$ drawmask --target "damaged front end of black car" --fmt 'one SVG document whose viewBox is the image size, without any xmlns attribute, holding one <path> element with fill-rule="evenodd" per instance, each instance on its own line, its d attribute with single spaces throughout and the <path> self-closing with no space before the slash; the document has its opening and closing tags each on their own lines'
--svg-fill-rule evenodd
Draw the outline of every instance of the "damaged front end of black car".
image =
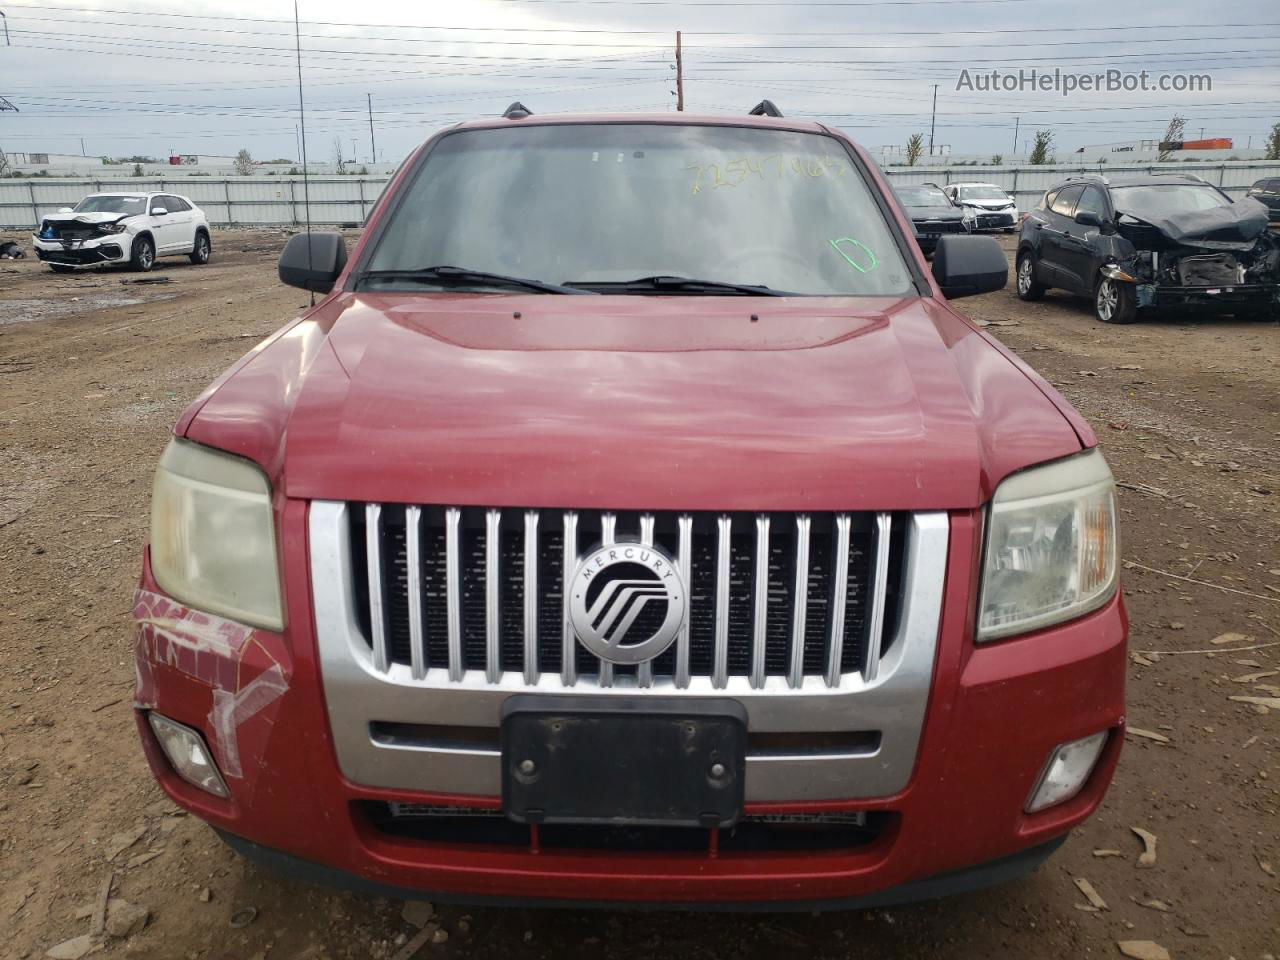
<svg viewBox="0 0 1280 960">
<path fill-rule="evenodd" d="M 1280 311 L 1280 238 L 1268 230 L 1268 212 L 1261 203 L 1248 199 L 1206 209 L 1143 218 L 1119 209 L 1109 256 L 1101 269 L 1103 277 L 1133 285 L 1133 306 L 1139 310 L 1150 309 L 1207 308 L 1216 313 L 1244 314 L 1268 319 Z"/>
</svg>

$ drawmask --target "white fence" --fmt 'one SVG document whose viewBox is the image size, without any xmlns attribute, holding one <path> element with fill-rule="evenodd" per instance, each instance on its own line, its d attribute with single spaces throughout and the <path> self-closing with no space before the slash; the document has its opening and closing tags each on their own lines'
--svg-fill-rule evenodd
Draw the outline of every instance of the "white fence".
<svg viewBox="0 0 1280 960">
<path fill-rule="evenodd" d="M 295 225 L 305 222 L 307 209 L 301 177 L 274 176 L 270 177 L 180 178 L 24 178 L 0 180 L 0 228 L 31 229 L 47 214 L 77 203 L 85 194 L 117 190 L 170 192 L 189 197 L 207 213 L 211 222 L 220 225 Z M 1066 166 L 1006 166 L 894 167 L 884 170 L 891 181 L 898 184 L 976 181 L 995 183 L 1013 194 L 1022 210 L 1033 204 L 1045 190 L 1068 176 L 1087 172 L 1102 172 L 1108 176 L 1153 172 L 1194 174 L 1239 197 L 1258 179 L 1280 176 L 1280 161 L 1249 161 L 1220 163 L 1176 163 L 1096 167 Z M 357 225 L 363 222 L 389 179 L 385 176 L 311 177 L 309 186 L 311 223 Z"/>
<path fill-rule="evenodd" d="M 272 177 L 176 178 L 24 178 L 0 180 L 0 227 L 32 229 L 45 215 L 76 204 L 87 194 L 114 191 L 141 192 L 169 192 L 187 197 L 204 210 L 211 223 L 219 225 L 288 225 L 304 223 L 307 214 L 302 177 Z M 312 177 L 309 182 L 310 212 L 313 224 L 362 224 L 390 177 Z"/>
</svg>

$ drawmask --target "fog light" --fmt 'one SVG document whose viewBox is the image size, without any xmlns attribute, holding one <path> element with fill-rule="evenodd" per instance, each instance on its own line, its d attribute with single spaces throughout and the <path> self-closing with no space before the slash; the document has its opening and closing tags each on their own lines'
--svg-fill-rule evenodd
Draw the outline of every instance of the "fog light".
<svg viewBox="0 0 1280 960">
<path fill-rule="evenodd" d="M 201 735 L 196 731 L 152 711 L 148 716 L 151 728 L 171 765 L 180 778 L 194 786 L 221 798 L 229 798 L 229 792 Z"/>
<path fill-rule="evenodd" d="M 1092 772 L 1108 736 L 1107 730 L 1087 737 L 1057 746 L 1051 753 L 1026 806 L 1026 812 L 1033 813 L 1070 799 L 1078 794 Z"/>
</svg>

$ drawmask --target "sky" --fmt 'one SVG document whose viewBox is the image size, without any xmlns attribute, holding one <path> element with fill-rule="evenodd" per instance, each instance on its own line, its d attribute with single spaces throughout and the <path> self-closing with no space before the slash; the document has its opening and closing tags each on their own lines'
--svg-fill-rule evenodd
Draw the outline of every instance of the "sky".
<svg viewBox="0 0 1280 960">
<path fill-rule="evenodd" d="M 369 97 L 378 161 L 397 162 L 435 130 L 459 120 L 498 114 L 517 98 L 536 113 L 675 110 L 675 31 L 682 32 L 686 111 L 737 114 L 768 96 L 787 114 L 839 126 L 868 148 L 903 144 L 914 132 L 929 137 L 935 84 L 937 101 L 933 141 L 959 155 L 1020 154 L 1036 129 L 1053 130 L 1056 156 L 1064 158 L 1082 146 L 1161 136 L 1172 113 L 1187 117 L 1186 137 L 1232 137 L 1236 147 L 1258 146 L 1280 116 L 1280 7 L 1271 0 L 1240 0 L 1224 7 L 1188 0 L 1117 5 L 1109 0 L 422 0 L 299 0 L 308 160 L 370 160 Z M 232 155 L 243 147 L 259 160 L 299 158 L 298 95 L 292 0 L 0 0 L 10 46 L 0 32 L 0 94 L 20 110 L 0 112 L 0 150 L 81 154 L 92 156 Z M 1209 74 L 1212 89 L 1192 92 L 1074 92 L 956 89 L 961 76 L 1034 70 L 1092 74 L 1107 71 Z"/>
</svg>

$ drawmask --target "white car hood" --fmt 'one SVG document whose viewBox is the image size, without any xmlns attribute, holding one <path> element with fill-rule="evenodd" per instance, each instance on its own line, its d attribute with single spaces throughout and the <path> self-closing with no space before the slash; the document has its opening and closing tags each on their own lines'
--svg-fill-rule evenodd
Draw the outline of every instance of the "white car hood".
<svg viewBox="0 0 1280 960">
<path fill-rule="evenodd" d="M 983 209 L 996 210 L 1003 209 L 1014 205 L 1012 201 L 1006 200 L 960 200 L 959 202 L 963 205 L 979 207 Z"/>
<path fill-rule="evenodd" d="M 79 222 L 91 224 L 109 223 L 135 216 L 139 216 L 139 214 L 128 215 L 117 212 L 83 212 L 81 213 L 58 213 L 45 215 L 41 218 L 46 221 L 63 223 L 72 222 Z"/>
</svg>

